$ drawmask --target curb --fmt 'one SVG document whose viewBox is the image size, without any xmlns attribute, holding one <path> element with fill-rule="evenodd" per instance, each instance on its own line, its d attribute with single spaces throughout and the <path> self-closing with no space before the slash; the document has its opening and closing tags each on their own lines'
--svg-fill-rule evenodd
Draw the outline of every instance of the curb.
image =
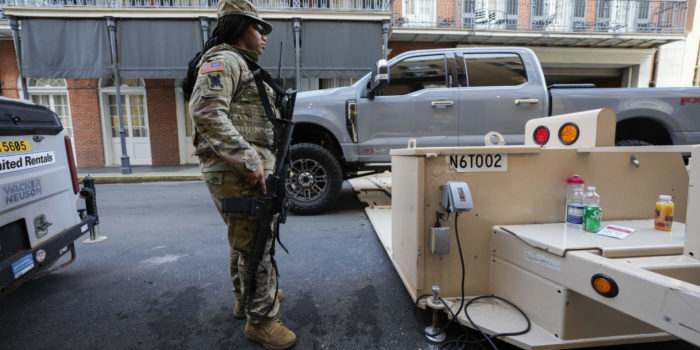
<svg viewBox="0 0 700 350">
<path fill-rule="evenodd" d="M 201 181 L 201 175 L 106 175 L 102 176 L 98 175 L 90 175 L 94 180 L 96 184 L 125 183 L 161 182 L 184 181 Z M 87 175 L 78 175 L 81 179 Z"/>
</svg>

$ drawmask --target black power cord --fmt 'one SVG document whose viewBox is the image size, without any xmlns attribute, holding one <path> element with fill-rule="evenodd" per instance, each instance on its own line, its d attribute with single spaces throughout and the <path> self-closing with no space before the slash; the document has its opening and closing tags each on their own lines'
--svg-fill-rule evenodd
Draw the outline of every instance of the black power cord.
<svg viewBox="0 0 700 350">
<path fill-rule="evenodd" d="M 464 302 L 465 298 L 464 294 L 465 270 L 463 255 L 458 229 L 458 222 L 459 212 L 456 212 L 454 223 L 456 238 L 461 266 L 461 295 L 460 306 L 455 314 L 442 298 L 438 298 L 452 316 L 448 321 L 446 325 L 439 329 L 439 331 L 433 334 L 424 333 L 432 337 L 445 331 L 463 310 L 466 317 L 470 323 L 483 337 L 483 339 L 472 340 L 467 334 L 460 335 L 456 340 L 445 342 L 438 349 L 450 348 L 454 346 L 458 349 L 463 349 L 468 345 L 479 345 L 486 341 L 491 345 L 492 349 L 499 350 L 492 339 L 503 336 L 515 336 L 527 333 L 531 327 L 531 322 L 523 310 L 515 304 L 504 298 L 493 295 L 485 295 L 476 297 L 469 300 L 465 306 Z M 490 336 L 485 333 L 471 318 L 466 310 L 473 302 L 488 298 L 496 299 L 506 303 L 518 310 L 527 322 L 527 326 L 524 330 L 513 332 L 507 332 L 497 333 Z M 439 220 L 447 220 L 442 213 L 436 212 L 436 226 L 440 227 Z M 416 304 L 423 298 L 431 296 L 431 294 L 424 294 L 416 299 Z M 460 324 L 463 329 L 465 327 Z"/>
<path fill-rule="evenodd" d="M 461 294 L 460 305 L 456 313 L 452 313 L 451 309 L 448 306 L 445 301 L 441 297 L 439 299 L 447 309 L 451 313 L 453 317 L 449 319 L 447 323 L 441 328 L 436 332 L 432 334 L 426 331 L 424 333 L 429 336 L 434 336 L 443 332 L 448 328 L 456 317 L 454 317 L 455 314 L 458 315 L 462 310 L 464 306 L 464 293 L 465 271 L 465 266 L 460 243 L 459 238 L 458 232 L 456 229 L 456 238 L 458 243 L 461 266 Z M 436 227 L 440 227 L 440 223 L 439 220 L 441 219 L 445 220 L 444 215 L 436 211 Z M 459 216 L 459 212 L 456 212 L 454 224 L 455 222 L 455 229 L 457 225 L 457 220 Z M 427 296 L 431 296 L 431 294 L 426 294 L 419 297 L 416 301 L 416 304 L 421 299 Z"/>
<path fill-rule="evenodd" d="M 510 301 L 504 298 L 498 296 L 492 295 L 486 295 L 473 298 L 466 304 L 464 311 L 465 315 L 473 327 L 482 334 L 483 337 L 489 342 L 493 349 L 498 349 L 491 339 L 496 338 L 502 336 L 515 336 L 524 334 L 528 332 L 531 327 L 531 323 L 529 319 L 523 310 L 519 307 Z M 468 306 L 474 302 L 482 299 L 486 299 L 491 298 L 499 300 L 504 302 L 510 305 L 521 313 L 527 323 L 527 327 L 523 330 L 514 332 L 507 332 L 497 333 L 490 336 L 486 335 L 480 327 L 472 320 L 467 311 Z"/>
</svg>

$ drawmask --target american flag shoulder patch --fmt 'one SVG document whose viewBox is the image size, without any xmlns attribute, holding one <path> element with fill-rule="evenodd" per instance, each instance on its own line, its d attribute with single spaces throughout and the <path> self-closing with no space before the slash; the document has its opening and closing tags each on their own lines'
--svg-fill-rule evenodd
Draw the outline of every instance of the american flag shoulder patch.
<svg viewBox="0 0 700 350">
<path fill-rule="evenodd" d="M 201 66 L 201 73 L 204 74 L 212 72 L 220 71 L 224 70 L 222 61 L 213 61 L 215 62 L 210 62 L 205 64 Z"/>
</svg>

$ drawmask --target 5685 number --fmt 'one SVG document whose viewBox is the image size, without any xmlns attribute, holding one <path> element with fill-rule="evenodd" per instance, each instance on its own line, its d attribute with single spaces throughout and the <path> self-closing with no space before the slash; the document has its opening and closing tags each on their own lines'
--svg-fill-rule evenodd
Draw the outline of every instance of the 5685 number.
<svg viewBox="0 0 700 350">
<path fill-rule="evenodd" d="M 0 153 L 7 153 L 14 152 L 29 151 L 31 150 L 30 145 L 28 141 L 2 141 L 0 144 Z"/>
<path fill-rule="evenodd" d="M 507 154 L 466 154 L 462 155 L 450 155 L 446 157 L 450 167 L 454 169 L 458 172 L 473 172 L 496 171 L 507 171 Z"/>
</svg>

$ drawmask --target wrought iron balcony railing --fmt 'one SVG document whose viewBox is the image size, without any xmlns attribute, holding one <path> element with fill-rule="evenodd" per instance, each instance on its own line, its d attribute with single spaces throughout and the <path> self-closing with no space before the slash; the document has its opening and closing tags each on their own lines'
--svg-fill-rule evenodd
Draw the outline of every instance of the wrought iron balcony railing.
<svg viewBox="0 0 700 350">
<path fill-rule="evenodd" d="M 455 28 L 475 30 L 503 30 L 557 32 L 609 32 L 613 33 L 656 32 L 686 32 L 688 0 L 250 0 L 261 10 L 328 10 L 378 12 L 392 13 L 392 26 L 418 28 Z M 0 0 L 0 7 L 51 7 L 74 8 L 86 7 L 111 8 L 215 8 L 218 0 Z"/>
<path fill-rule="evenodd" d="M 638 32 L 686 32 L 687 1 L 668 0 L 491 0 L 396 0 L 393 15 L 393 27 L 435 28 L 464 28 L 476 30 L 502 30 L 564 32 L 611 32 L 615 33 Z"/>
<path fill-rule="evenodd" d="M 0 8 L 5 7 L 50 7 L 73 8 L 87 7 L 110 8 L 216 8 L 218 0 L 0 0 Z M 390 12 L 390 0 L 250 0 L 260 9 L 314 9 L 380 12 Z"/>
</svg>

